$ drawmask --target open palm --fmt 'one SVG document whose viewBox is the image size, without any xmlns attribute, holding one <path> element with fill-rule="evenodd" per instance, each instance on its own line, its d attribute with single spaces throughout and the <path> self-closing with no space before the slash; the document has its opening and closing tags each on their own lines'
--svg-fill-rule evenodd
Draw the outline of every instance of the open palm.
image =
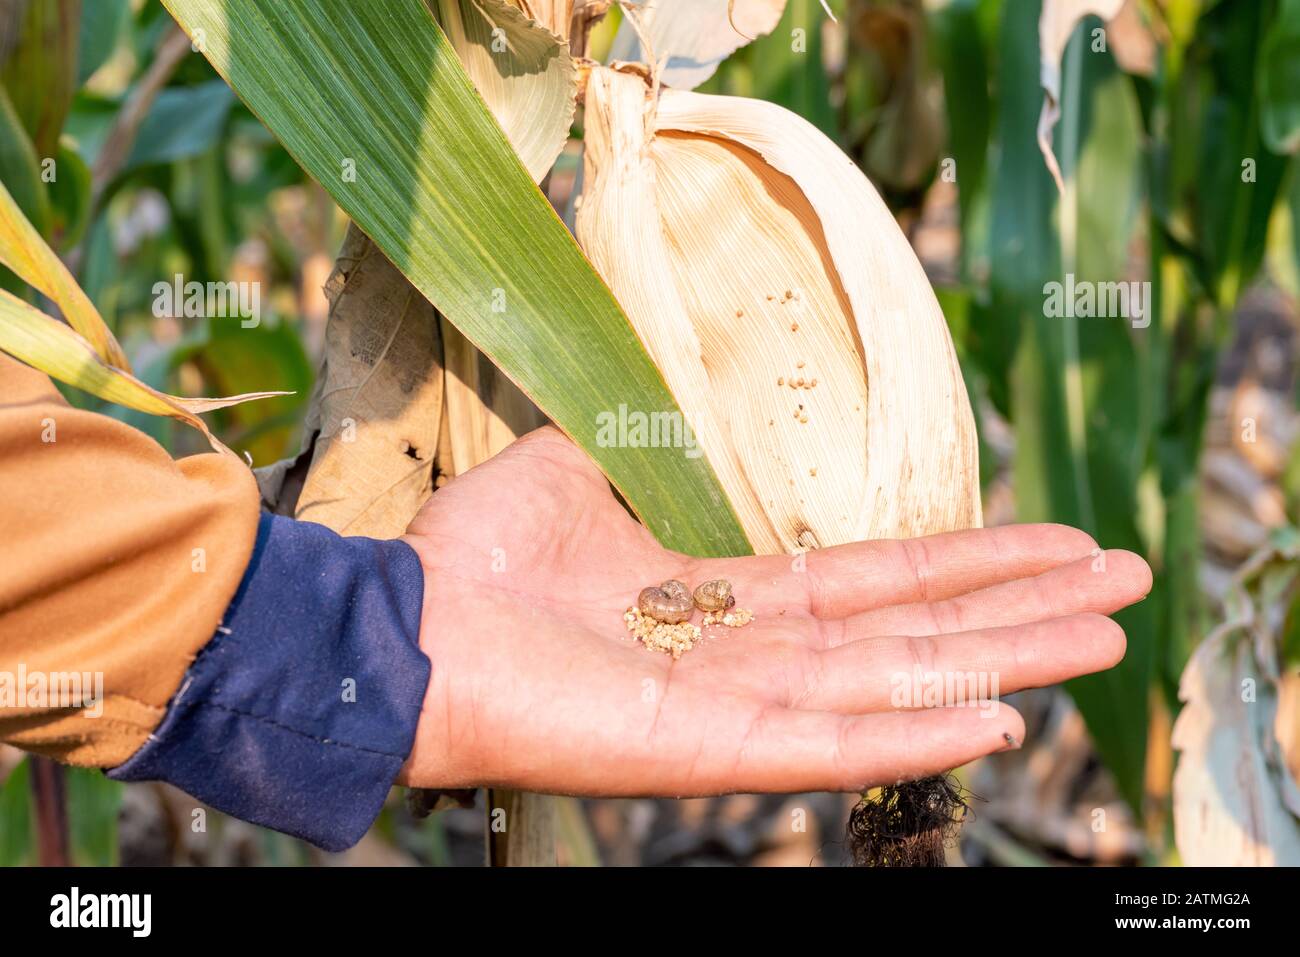
<svg viewBox="0 0 1300 957">
<path fill-rule="evenodd" d="M 436 493 L 412 523 L 406 536 L 427 570 L 421 644 L 434 666 L 414 747 L 402 783 L 427 787 L 503 786 L 543 792 L 609 796 L 853 790 L 931 774 L 1019 744 L 1025 731 L 1019 714 L 1004 704 L 900 709 L 892 695 L 918 672 L 994 676 L 999 694 L 1053 683 L 1116 665 L 1126 649 L 1122 630 L 1105 616 L 1146 596 L 1152 580 L 1145 562 L 1129 552 L 1100 552 L 1087 534 L 1058 525 L 1015 526 L 822 549 L 795 560 L 788 556 L 701 560 L 665 550 L 618 504 L 602 475 L 580 450 L 549 427 L 530 434 Z M 626 632 L 622 616 L 643 587 L 673 577 L 694 586 L 713 577 L 731 580 L 738 605 L 755 611 L 755 620 L 745 628 L 707 627 L 702 641 L 678 660 L 643 647 Z"/>
</svg>

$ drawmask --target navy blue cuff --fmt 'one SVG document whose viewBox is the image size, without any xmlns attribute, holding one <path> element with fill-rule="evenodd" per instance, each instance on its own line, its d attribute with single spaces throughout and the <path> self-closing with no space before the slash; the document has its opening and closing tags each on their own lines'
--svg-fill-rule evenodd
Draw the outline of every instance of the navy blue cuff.
<svg viewBox="0 0 1300 957">
<path fill-rule="evenodd" d="M 432 665 L 418 646 L 424 579 L 419 558 L 405 542 L 342 537 L 321 525 L 263 514 L 249 567 L 218 631 L 189 668 L 160 725 L 141 749 L 107 775 L 123 781 L 164 780 L 227 814 L 305 839 L 329 852 L 343 850 L 359 841 L 377 816 L 395 777 L 410 752 Z"/>
</svg>

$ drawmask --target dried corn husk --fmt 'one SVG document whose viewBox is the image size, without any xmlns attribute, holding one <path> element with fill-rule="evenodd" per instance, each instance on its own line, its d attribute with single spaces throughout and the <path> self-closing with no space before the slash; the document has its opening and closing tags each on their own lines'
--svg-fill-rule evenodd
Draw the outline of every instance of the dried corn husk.
<svg viewBox="0 0 1300 957">
<path fill-rule="evenodd" d="M 520 436 L 546 424 L 547 418 L 526 395 L 503 374 L 450 323 L 443 318 L 441 323 L 446 371 L 444 400 L 449 442 L 449 454 L 440 454 L 439 467 L 443 473 L 452 476 L 459 475 L 496 455 Z"/>
<path fill-rule="evenodd" d="M 760 36 L 770 34 L 781 20 L 787 0 L 657 0 L 628 8 L 610 53 L 614 59 L 645 62 L 656 61 L 663 84 L 681 90 L 693 89 L 714 74 L 721 62 L 738 49 Z"/>
<path fill-rule="evenodd" d="M 562 39 L 567 39 L 571 22 L 576 6 L 591 6 L 590 2 L 575 3 L 575 0 L 509 0 L 539 25 Z"/>
<path fill-rule="evenodd" d="M 532 11 L 521 8 L 523 0 L 430 0 L 430 4 L 463 66 L 535 181 L 543 179 L 566 142 L 575 109 L 577 73 L 564 38 L 567 34 L 567 19 L 563 33 L 533 19 Z M 549 18 L 569 15 L 562 4 L 538 4 L 538 13 Z"/>
<path fill-rule="evenodd" d="M 976 435 L 969 403 L 945 320 L 919 262 L 883 202 L 856 166 L 816 129 L 794 114 L 768 102 L 668 90 L 653 104 L 642 74 L 596 67 L 587 89 L 585 190 L 575 225 L 580 242 L 613 290 L 685 413 L 757 552 L 776 553 L 867 538 L 909 536 L 981 524 Z"/>
<path fill-rule="evenodd" d="M 1108 22 L 1118 15 L 1126 0 L 1045 0 L 1041 9 L 1039 25 L 1040 55 L 1040 82 L 1045 95 L 1037 130 L 1038 142 L 1046 164 L 1059 189 L 1064 193 L 1064 185 L 1060 168 L 1052 146 L 1052 132 L 1060 116 L 1061 86 L 1061 65 L 1066 47 L 1078 23 L 1089 15 L 1095 15 Z"/>
<path fill-rule="evenodd" d="M 1224 621 L 1208 635 L 1187 664 L 1180 682 L 1179 697 L 1185 704 L 1174 725 L 1171 744 L 1181 753 L 1173 782 L 1175 838 L 1183 863 L 1192 866 L 1294 866 L 1300 863 L 1300 781 L 1294 774 L 1300 762 L 1294 746 L 1300 738 L 1300 689 L 1294 667 L 1286 668 L 1282 658 L 1282 639 L 1300 587 L 1300 533 L 1288 528 L 1275 532 L 1272 541 L 1249 560 L 1234 577 L 1224 601 Z"/>
<path fill-rule="evenodd" d="M 443 411 L 442 347 L 435 310 L 360 230 L 350 226 L 333 273 L 324 288 L 330 303 L 323 360 L 305 424 L 305 434 L 315 437 L 309 470 L 295 506 L 296 518 L 323 524 L 343 534 L 387 538 L 400 536 L 432 490 L 434 460 Z"/>
</svg>

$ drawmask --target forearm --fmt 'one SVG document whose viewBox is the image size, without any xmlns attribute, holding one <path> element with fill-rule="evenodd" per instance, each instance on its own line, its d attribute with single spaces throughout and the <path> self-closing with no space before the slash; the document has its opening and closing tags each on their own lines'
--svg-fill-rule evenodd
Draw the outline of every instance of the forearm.
<svg viewBox="0 0 1300 957">
<path fill-rule="evenodd" d="M 70 763 L 101 767 L 120 780 L 165 779 L 222 811 L 341 850 L 366 831 L 411 747 L 430 668 L 418 645 L 424 572 L 406 543 L 342 537 L 319 525 L 259 514 L 256 484 L 245 465 L 231 456 L 202 455 L 175 462 L 154 442 L 121 422 L 69 408 L 46 378 L 0 355 L 0 536 L 6 555 L 0 567 L 0 740 Z M 76 676 L 78 701 L 67 700 L 68 683 L 58 676 Z"/>
<path fill-rule="evenodd" d="M 369 827 L 411 749 L 431 668 L 418 643 L 424 573 L 414 552 L 404 542 L 342 537 L 319 525 L 264 514 L 251 562 L 223 623 L 189 669 L 161 724 L 145 746 L 108 776 L 122 780 L 161 779 L 234 816 L 302 837 L 332 851 L 356 843 Z"/>
<path fill-rule="evenodd" d="M 244 574 L 255 540 L 259 497 L 251 472 L 233 457 L 209 454 L 174 462 L 154 441 L 119 421 L 69 407 L 47 377 L 0 354 L 0 674 L 9 675 L 14 698 L 0 707 L 0 739 L 72 764 L 106 767 L 122 762 L 135 752 L 159 723 L 187 668 L 213 635 Z M 15 684 L 19 669 L 31 676 L 76 675 L 102 694 L 95 719 L 48 694 L 20 694 Z"/>
</svg>

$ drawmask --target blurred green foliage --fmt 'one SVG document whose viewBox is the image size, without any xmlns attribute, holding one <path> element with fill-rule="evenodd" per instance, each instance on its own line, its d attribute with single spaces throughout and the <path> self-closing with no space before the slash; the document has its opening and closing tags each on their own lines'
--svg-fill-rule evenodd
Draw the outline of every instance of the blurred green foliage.
<svg viewBox="0 0 1300 957">
<path fill-rule="evenodd" d="M 314 378 L 310 321 L 319 322 L 319 261 L 338 244 L 343 224 L 321 193 L 200 56 L 185 56 L 164 76 L 150 76 L 160 45 L 177 28 L 156 0 L 99 0 L 83 4 L 50 1 L 28 5 L 28 19 L 0 74 L 0 173 L 29 217 L 76 271 L 79 280 L 126 348 L 142 379 L 169 392 L 204 395 L 252 390 L 251 382 L 275 381 L 295 395 L 237 407 L 213 415 L 214 430 L 261 466 L 297 449 L 298 419 Z M 176 274 L 197 282 L 237 280 L 261 283 L 262 323 L 246 329 L 235 319 L 178 319 L 153 315 L 154 283 L 171 281 Z M 172 423 L 107 406 L 101 410 L 130 420 L 179 454 L 205 450 L 201 438 Z M 127 144 L 120 164 L 100 167 L 105 144 L 112 136 Z M 126 121 L 133 101 L 147 104 L 133 130 Z M 69 391 L 68 398 L 78 405 L 99 408 L 97 400 Z M 315 289 L 303 285 L 305 267 L 318 269 L 308 277 Z"/>
</svg>

